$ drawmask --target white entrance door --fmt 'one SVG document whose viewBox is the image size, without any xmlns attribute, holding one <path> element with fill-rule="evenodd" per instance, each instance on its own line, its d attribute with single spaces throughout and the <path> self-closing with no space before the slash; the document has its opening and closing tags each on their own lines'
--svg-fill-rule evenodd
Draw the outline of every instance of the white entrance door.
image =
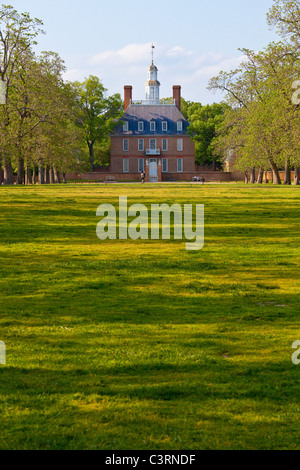
<svg viewBox="0 0 300 470">
<path fill-rule="evenodd" d="M 153 159 L 155 158 L 149 160 L 149 178 L 150 182 L 158 182 L 158 174 L 157 163 L 157 159 Z"/>
</svg>

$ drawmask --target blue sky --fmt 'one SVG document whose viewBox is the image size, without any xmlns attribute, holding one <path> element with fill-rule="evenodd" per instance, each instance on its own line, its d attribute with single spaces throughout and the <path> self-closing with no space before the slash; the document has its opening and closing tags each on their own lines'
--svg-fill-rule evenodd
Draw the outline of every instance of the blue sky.
<svg viewBox="0 0 300 470">
<path fill-rule="evenodd" d="M 222 70 L 229 70 L 237 67 L 242 56 L 237 48 L 262 49 L 270 42 L 279 39 L 273 31 L 269 31 L 266 21 L 266 14 L 273 2 L 272 0 L 217 0 L 213 1 L 199 0 L 153 0 L 149 1 L 135 0 L 11 0 L 11 4 L 19 11 L 28 11 L 31 15 L 43 20 L 47 34 L 39 38 L 39 49 L 57 51 L 65 61 L 68 69 L 65 78 L 71 80 L 80 80 L 91 74 L 99 76 L 110 93 L 123 93 L 123 86 L 129 84 L 134 86 L 134 99 L 144 98 L 144 84 L 146 80 L 147 68 L 150 62 L 150 45 L 153 41 L 156 46 L 155 62 L 159 70 L 159 79 L 161 83 L 161 97 L 171 96 L 172 85 L 179 83 L 182 87 L 182 94 L 187 100 L 199 101 L 205 104 L 220 100 L 221 96 L 213 94 L 206 89 L 208 80 Z"/>
</svg>

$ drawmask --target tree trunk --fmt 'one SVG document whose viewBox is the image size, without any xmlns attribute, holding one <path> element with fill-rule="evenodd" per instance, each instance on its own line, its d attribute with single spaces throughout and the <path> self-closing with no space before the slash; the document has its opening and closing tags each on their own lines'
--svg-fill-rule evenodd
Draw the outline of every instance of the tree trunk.
<svg viewBox="0 0 300 470">
<path fill-rule="evenodd" d="M 89 143 L 88 145 L 89 147 L 90 159 L 91 167 L 91 171 L 94 172 L 94 145 L 93 143 Z"/>
<path fill-rule="evenodd" d="M 248 184 L 249 182 L 248 170 L 247 172 L 246 170 L 245 175 L 245 184 Z"/>
<path fill-rule="evenodd" d="M 50 184 L 50 169 L 48 165 L 45 170 L 45 184 Z"/>
<path fill-rule="evenodd" d="M 4 176 L 3 180 L 4 185 L 13 185 L 14 183 L 13 176 L 13 172 L 10 160 L 4 158 L 3 166 L 4 170 Z"/>
<path fill-rule="evenodd" d="M 24 181 L 24 159 L 21 157 L 19 157 L 18 160 L 18 164 L 17 179 L 17 183 L 18 185 L 22 185 Z"/>
<path fill-rule="evenodd" d="M 268 184 L 269 183 L 268 176 L 268 172 L 266 169 L 265 174 L 265 184 Z"/>
<path fill-rule="evenodd" d="M 260 167 L 257 181 L 257 184 L 262 184 L 263 182 L 264 170 L 261 168 Z"/>
<path fill-rule="evenodd" d="M 50 167 L 49 176 L 50 184 L 54 184 L 55 183 L 54 172 L 53 167 Z"/>
<path fill-rule="evenodd" d="M 32 174 L 31 167 L 30 163 L 27 163 L 25 170 L 25 185 L 31 185 L 32 183 Z"/>
<path fill-rule="evenodd" d="M 299 177 L 299 167 L 295 167 L 295 172 L 294 183 L 295 185 L 299 185 L 300 184 Z"/>
<path fill-rule="evenodd" d="M 67 183 L 66 178 L 66 173 L 63 173 L 63 183 L 66 184 Z"/>
<path fill-rule="evenodd" d="M 285 163 L 285 179 L 284 184 L 287 185 L 291 185 L 291 172 L 290 161 L 288 158 Z"/>
<path fill-rule="evenodd" d="M 38 184 L 41 185 L 45 184 L 44 173 L 44 169 L 40 164 L 38 167 Z"/>
<path fill-rule="evenodd" d="M 255 184 L 256 178 L 255 179 L 256 170 L 255 172 L 255 167 L 251 169 L 250 178 L 250 182 L 251 184 Z"/>
<path fill-rule="evenodd" d="M 32 184 L 35 185 L 37 181 L 36 174 L 36 168 L 34 164 L 32 174 Z"/>
<path fill-rule="evenodd" d="M 55 183 L 59 184 L 61 183 L 60 176 L 59 172 L 54 169 L 54 177 Z"/>
<path fill-rule="evenodd" d="M 269 159 L 269 162 L 272 169 L 272 174 L 273 180 L 272 182 L 277 185 L 281 185 L 281 180 L 279 172 L 277 166 L 273 161 L 274 160 Z"/>
</svg>

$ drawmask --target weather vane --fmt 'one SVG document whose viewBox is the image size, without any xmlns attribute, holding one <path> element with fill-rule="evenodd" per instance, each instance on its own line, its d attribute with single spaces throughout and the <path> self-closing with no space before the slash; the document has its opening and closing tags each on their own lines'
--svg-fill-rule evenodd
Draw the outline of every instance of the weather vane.
<svg viewBox="0 0 300 470">
<path fill-rule="evenodd" d="M 155 47 L 153 43 L 152 44 L 151 48 L 152 50 L 152 65 L 154 62 L 154 51 Z"/>
</svg>

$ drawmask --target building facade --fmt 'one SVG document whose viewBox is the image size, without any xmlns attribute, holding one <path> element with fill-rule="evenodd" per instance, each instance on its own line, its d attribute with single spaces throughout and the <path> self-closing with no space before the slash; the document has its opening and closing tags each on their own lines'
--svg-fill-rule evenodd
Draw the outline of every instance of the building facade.
<svg viewBox="0 0 300 470">
<path fill-rule="evenodd" d="M 173 86 L 173 99 L 172 103 L 160 101 L 160 84 L 158 80 L 158 70 L 153 61 L 148 70 L 148 79 L 145 85 L 146 89 L 146 100 L 132 101 L 132 86 L 124 86 L 124 114 L 114 133 L 111 137 L 111 172 L 117 174 L 138 174 L 146 171 L 146 181 L 155 182 L 171 180 L 183 179 L 184 174 L 190 174 L 195 172 L 195 146 L 187 132 L 189 124 L 181 112 L 181 86 Z"/>
</svg>

